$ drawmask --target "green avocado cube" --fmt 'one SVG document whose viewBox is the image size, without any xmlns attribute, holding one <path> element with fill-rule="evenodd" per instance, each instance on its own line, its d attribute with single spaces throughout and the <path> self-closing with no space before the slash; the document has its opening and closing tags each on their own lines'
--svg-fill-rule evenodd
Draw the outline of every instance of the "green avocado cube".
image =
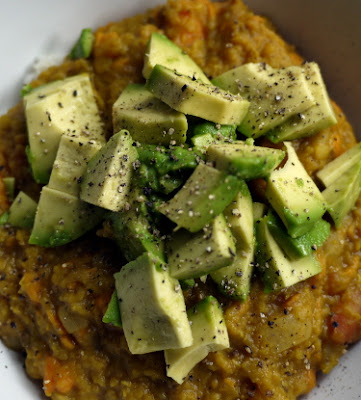
<svg viewBox="0 0 361 400">
<path fill-rule="evenodd" d="M 254 227 L 254 219 L 252 198 L 246 183 L 243 181 L 239 192 L 233 201 L 228 205 L 224 211 L 225 216 L 231 232 L 236 242 L 235 257 L 230 265 L 212 272 L 211 277 L 216 284 L 217 282 L 220 291 L 228 297 L 242 301 L 246 299 L 250 291 L 250 285 L 253 268 L 253 261 L 255 248 Z"/>
<path fill-rule="evenodd" d="M 144 78 L 148 79 L 152 71 L 157 64 L 162 65 L 172 70 L 178 71 L 176 73 L 182 74 L 209 84 L 209 80 L 198 65 L 180 48 L 173 42 L 164 35 L 156 32 L 153 32 L 148 42 L 147 47 L 145 52 L 143 72 Z"/>
<path fill-rule="evenodd" d="M 88 163 L 94 154 L 101 148 L 105 141 L 105 139 L 101 141 L 97 140 L 92 140 L 82 137 L 63 135 L 60 140 L 58 149 L 49 180 L 48 187 L 54 189 L 79 197 L 80 195 L 80 184 Z"/>
<path fill-rule="evenodd" d="M 167 104 L 173 109 L 185 114 L 202 118 L 218 124 L 233 125 L 238 125 L 244 117 L 249 107 L 249 103 L 241 97 L 222 90 L 215 86 L 197 81 L 187 76 L 180 74 L 160 65 L 156 65 L 149 77 L 146 84 L 146 88 L 158 98 Z"/>
<path fill-rule="evenodd" d="M 234 239 L 223 215 L 221 214 L 215 218 L 209 225 L 205 226 L 201 232 L 192 234 L 185 230 L 181 230 L 174 233 L 167 244 L 167 250 L 168 262 L 171 276 L 181 280 L 200 277 L 213 271 L 231 264 L 234 259 L 236 249 Z"/>
<path fill-rule="evenodd" d="M 130 188 L 133 171 L 133 163 L 137 160 L 138 154 L 132 138 L 128 131 L 122 130 L 111 137 L 107 143 L 91 158 L 83 175 L 81 185 L 80 197 L 83 201 L 115 212 L 123 210 L 128 202 L 128 196 Z"/>
<path fill-rule="evenodd" d="M 167 375 L 180 384 L 184 382 L 188 374 L 194 366 L 204 359 L 209 353 L 229 348 L 230 346 L 228 334 L 222 309 L 216 298 L 212 296 L 208 296 L 187 311 L 188 317 L 191 324 L 192 333 L 194 340 L 192 345 L 188 347 L 180 349 L 165 350 L 165 356 Z"/>
<path fill-rule="evenodd" d="M 208 147 L 207 152 L 207 160 L 213 163 L 214 167 L 220 170 L 225 170 L 232 174 L 236 175 L 240 179 L 244 179 L 249 180 L 268 176 L 281 162 L 285 156 L 285 152 L 281 150 L 266 147 L 250 145 L 242 141 L 238 141 L 230 144 L 213 144 Z"/>
<path fill-rule="evenodd" d="M 302 65 L 301 67 L 305 76 L 307 84 L 316 103 L 304 111 L 293 116 L 267 133 L 268 138 L 275 143 L 287 140 L 293 140 L 312 135 L 337 123 L 337 119 L 333 109 L 332 105 L 328 96 L 326 87 L 323 81 L 319 66 L 315 62 L 310 62 Z"/>
<path fill-rule="evenodd" d="M 290 260 L 278 245 L 268 228 L 267 220 L 267 216 L 256 222 L 256 240 L 257 238 L 256 264 L 262 275 L 262 280 L 264 284 L 266 293 L 279 290 L 285 287 L 291 286 L 299 282 L 307 279 L 321 272 L 321 266 L 314 254 L 299 258 L 295 260 Z"/>
<path fill-rule="evenodd" d="M 260 219 L 265 215 L 267 211 L 267 207 L 264 203 L 258 202 L 253 202 L 253 209 L 254 221 L 256 221 Z"/>
<path fill-rule="evenodd" d="M 185 228 L 191 232 L 196 232 L 202 229 L 206 225 L 215 217 L 220 214 L 236 195 L 240 187 L 240 181 L 236 177 L 220 171 L 205 164 L 199 164 L 190 177 L 176 195 L 167 202 L 162 203 L 158 208 L 158 211 L 166 216 L 179 226 Z"/>
<path fill-rule="evenodd" d="M 32 227 L 34 223 L 35 215 L 37 207 L 37 203 L 24 192 L 20 191 L 9 208 L 8 213 L 7 223 L 11 225 L 11 226 L 28 229 Z"/>
<path fill-rule="evenodd" d="M 62 134 L 80 137 L 90 140 L 104 140 L 103 125 L 95 99 L 90 79 L 88 74 L 80 74 L 60 81 L 56 81 L 37 88 L 32 91 L 23 98 L 28 134 L 29 145 L 28 156 L 34 178 L 38 183 L 48 183 Z"/>
<path fill-rule="evenodd" d="M 122 326 L 121 318 L 118 300 L 117 295 L 115 290 L 112 295 L 106 311 L 102 319 L 102 322 L 107 323 L 109 323 L 113 325 L 121 328 Z"/>
<path fill-rule="evenodd" d="M 322 193 L 327 204 L 327 209 L 337 227 L 341 226 L 343 220 L 355 204 L 360 194 L 361 172 L 361 161 L 360 161 L 349 169 L 342 175 L 330 184 Z"/>
<path fill-rule="evenodd" d="M 359 143 L 352 147 L 341 155 L 325 165 L 322 169 L 317 172 L 317 177 L 327 189 L 332 183 L 338 179 L 351 168 L 361 160 L 361 143 Z"/>
<path fill-rule="evenodd" d="M 13 177 L 5 177 L 1 179 L 3 179 L 3 182 L 5 186 L 5 191 L 7 196 L 9 200 L 13 200 L 14 199 L 15 191 L 15 178 Z"/>
<path fill-rule="evenodd" d="M 316 222 L 312 229 L 303 235 L 293 239 L 287 232 L 282 222 L 273 211 L 269 210 L 268 215 L 267 222 L 270 232 L 279 245 L 290 259 L 294 259 L 307 256 L 323 244 L 330 234 L 330 225 L 326 220 L 321 219 Z"/>
<path fill-rule="evenodd" d="M 281 124 L 292 116 L 304 111 L 316 103 L 306 81 L 304 74 L 301 68 L 297 66 L 275 69 L 264 63 L 248 63 L 231 70 L 212 80 L 213 84 L 218 86 L 235 94 L 239 94 L 250 102 L 250 106 L 248 112 L 237 129 L 246 136 L 256 138 L 264 134 L 271 129 Z"/>
<path fill-rule="evenodd" d="M 154 254 L 160 259 L 164 259 L 164 254 L 163 250 L 164 246 L 164 242 L 152 232 L 152 227 L 147 217 L 144 203 L 137 202 L 141 194 L 139 190 L 133 189 L 130 194 L 129 210 L 121 212 L 111 212 L 108 218 L 111 224 L 112 232 L 112 238 L 120 249 L 122 254 L 127 260 L 129 262 L 137 258 L 146 252 Z"/>
<path fill-rule="evenodd" d="M 104 215 L 104 210 L 90 205 L 80 200 L 79 198 L 67 193 L 52 189 L 44 185 L 42 189 L 36 213 L 34 225 L 29 239 L 29 243 L 45 247 L 52 247 L 62 245 L 74 240 L 81 236 L 94 227 L 100 222 Z"/>
<path fill-rule="evenodd" d="M 74 60 L 81 58 L 88 58 L 91 54 L 95 37 L 91 29 L 87 28 L 86 28 L 81 31 L 81 32 L 80 36 L 77 42 L 76 42 L 69 55 L 70 58 Z"/>
<path fill-rule="evenodd" d="M 113 126 L 115 133 L 122 129 L 128 130 L 131 134 L 133 139 L 142 143 L 168 145 L 173 142 L 180 144 L 185 142 L 187 133 L 188 125 L 187 120 L 184 114 L 174 110 L 157 98 L 140 84 L 131 84 L 125 88 L 113 106 Z"/>
<path fill-rule="evenodd" d="M 286 163 L 282 168 L 272 171 L 267 180 L 267 184 L 266 195 L 269 201 L 285 225 L 289 235 L 294 238 L 302 235 L 311 230 L 314 225 L 322 216 L 326 210 L 325 200 L 316 185 L 306 171 L 299 159 L 291 143 L 285 142 L 287 150 L 288 159 Z"/>
<path fill-rule="evenodd" d="M 171 277 L 165 264 L 154 255 L 146 253 L 122 267 L 120 271 L 114 275 L 121 314 L 123 329 L 129 349 L 132 354 L 143 354 L 162 350 L 186 347 L 193 343 L 193 337 L 187 316 L 183 294 L 178 280 Z"/>
</svg>

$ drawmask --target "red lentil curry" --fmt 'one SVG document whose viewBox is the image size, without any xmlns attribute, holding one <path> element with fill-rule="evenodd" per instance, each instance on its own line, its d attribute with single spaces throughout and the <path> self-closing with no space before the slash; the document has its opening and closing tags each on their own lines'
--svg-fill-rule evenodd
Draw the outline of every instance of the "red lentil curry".
<svg viewBox="0 0 361 400">
<path fill-rule="evenodd" d="M 90 234 L 70 244 L 57 248 L 47 249 L 28 245 L 29 232 L 4 226 L 0 231 L 0 337 L 9 348 L 26 352 L 26 370 L 30 377 L 42 380 L 45 393 L 54 399 L 101 400 L 125 399 L 221 400 L 242 399 L 294 399 L 315 387 L 317 371 L 330 372 L 347 346 L 361 337 L 361 284 L 359 271 L 360 259 L 361 202 L 337 231 L 333 230 L 326 243 L 316 251 L 323 271 L 311 279 L 275 293 L 265 294 L 261 283 L 255 278 L 249 299 L 243 303 L 222 298 L 210 280 L 184 292 L 187 306 L 191 306 L 208 294 L 214 294 L 222 302 L 231 344 L 230 349 L 212 353 L 195 367 L 186 381 L 181 386 L 165 376 L 165 365 L 162 352 L 137 356 L 130 354 L 121 329 L 100 322 L 114 288 L 113 274 L 118 271 L 122 263 L 112 242 L 102 237 L 102 231 Z M 277 35 L 269 21 L 252 13 L 238 0 L 215 3 L 205 0 L 178 0 L 135 17 L 96 30 L 93 52 L 89 59 L 69 60 L 42 73 L 33 86 L 86 71 L 90 73 L 97 92 L 97 99 L 109 136 L 111 132 L 111 106 L 129 82 L 142 82 L 141 72 L 145 47 L 151 33 L 155 31 L 163 32 L 190 55 L 210 77 L 247 62 L 265 62 L 277 68 L 302 63 L 301 57 Z M 20 103 L 0 119 L 0 175 L 16 177 L 17 187 L 36 198 L 40 188 L 31 178 L 25 154 L 27 138 L 23 108 Z M 355 137 L 341 110 L 335 105 L 338 124 L 312 137 L 294 142 L 298 155 L 311 176 L 325 164 L 355 144 Z M 0 179 L 0 210 L 4 211 L 10 206 Z M 257 186 L 258 194 L 262 195 L 262 186 Z"/>
</svg>

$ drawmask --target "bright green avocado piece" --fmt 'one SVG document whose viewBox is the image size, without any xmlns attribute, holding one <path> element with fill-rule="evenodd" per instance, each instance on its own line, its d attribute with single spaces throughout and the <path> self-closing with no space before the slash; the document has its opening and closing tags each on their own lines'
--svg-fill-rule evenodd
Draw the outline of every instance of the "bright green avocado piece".
<svg viewBox="0 0 361 400">
<path fill-rule="evenodd" d="M 185 228 L 191 232 L 196 232 L 200 230 L 215 217 L 220 214 L 236 195 L 240 186 L 240 182 L 236 177 L 201 163 L 199 164 L 190 177 L 174 197 L 167 202 L 162 203 L 158 208 L 158 211 L 166 216 L 179 226 Z"/>
<path fill-rule="evenodd" d="M 217 141 L 212 134 L 208 133 L 192 136 L 191 140 L 193 147 L 202 153 L 206 153 L 208 147 L 212 144 L 217 142 Z"/>
<path fill-rule="evenodd" d="M 322 193 L 327 204 L 327 209 L 337 227 L 340 226 L 344 218 L 354 206 L 360 194 L 361 170 L 361 161 L 360 161 L 349 169 L 342 175 L 330 184 Z"/>
<path fill-rule="evenodd" d="M 288 287 L 315 275 L 321 272 L 321 267 L 314 254 L 299 258 L 295 260 L 290 260 L 278 245 L 268 228 L 267 219 L 267 215 L 256 223 L 256 233 L 257 247 L 256 256 L 257 266 L 261 272 L 266 292 L 276 291 L 285 287 Z"/>
<path fill-rule="evenodd" d="M 165 353 L 167 376 L 170 377 L 180 384 L 184 382 L 188 374 L 194 366 L 202 360 L 211 352 L 222 350 L 230 347 L 228 334 L 221 306 L 213 296 L 208 296 L 187 311 L 188 317 L 191 324 L 193 338 L 193 344 L 187 348 L 166 350 Z"/>
<path fill-rule="evenodd" d="M 189 170 L 195 169 L 202 159 L 201 155 L 189 148 L 178 146 L 172 146 L 168 148 L 161 146 L 143 144 L 137 148 L 138 152 L 138 159 L 141 164 L 145 164 L 156 169 L 157 173 L 161 176 L 184 169 Z"/>
<path fill-rule="evenodd" d="M 287 140 L 293 140 L 312 135 L 337 123 L 337 119 L 333 109 L 332 105 L 328 96 L 326 87 L 323 81 L 319 66 L 315 62 L 310 62 L 302 65 L 301 67 L 305 76 L 307 84 L 316 103 L 304 111 L 293 116 L 267 133 L 268 138 L 275 143 Z"/>
<path fill-rule="evenodd" d="M 150 75 L 146 84 L 146 88 L 158 98 L 167 104 L 173 109 L 185 114 L 202 118 L 218 124 L 233 125 L 238 125 L 244 117 L 249 107 L 249 103 L 241 97 L 222 90 L 215 86 L 196 81 L 187 76 L 179 74 L 167 68 L 160 65 L 156 65 Z"/>
<path fill-rule="evenodd" d="M 234 239 L 225 219 L 222 214 L 215 218 L 200 232 L 192 234 L 183 229 L 174 233 L 167 244 L 167 249 L 168 263 L 172 277 L 183 280 L 193 278 L 197 278 L 207 274 L 213 271 L 231 264 L 234 259 L 236 249 Z"/>
<path fill-rule="evenodd" d="M 0 215 L 0 226 L 2 226 L 8 223 L 8 215 L 9 215 L 8 211 L 5 212 Z"/>
<path fill-rule="evenodd" d="M 254 221 L 256 221 L 260 219 L 265 215 L 267 211 L 267 207 L 264 203 L 258 202 L 253 202 L 253 211 Z"/>
<path fill-rule="evenodd" d="M 88 58 L 91 54 L 95 37 L 91 29 L 87 28 L 86 28 L 81 31 L 81 32 L 80 36 L 78 40 L 75 44 L 70 53 L 69 56 L 73 60 L 81 58 Z"/>
<path fill-rule="evenodd" d="M 56 81 L 37 88 L 32 91 L 23 98 L 28 133 L 29 147 L 27 153 L 34 179 L 39 183 L 48 183 L 60 140 L 62 135 L 68 135 L 80 137 L 89 140 L 104 140 L 103 126 L 95 99 L 90 79 L 88 74 L 80 74 L 60 81 Z"/>
<path fill-rule="evenodd" d="M 168 145 L 172 142 L 180 144 L 185 142 L 187 133 L 188 125 L 187 120 L 184 114 L 174 110 L 157 98 L 140 84 L 130 84 L 123 91 L 113 106 L 113 123 L 114 131 L 117 132 L 122 129 L 127 129 L 132 135 L 133 139 L 142 143 Z"/>
<path fill-rule="evenodd" d="M 235 175 L 240 179 L 244 179 L 249 180 L 262 177 L 266 177 L 278 166 L 285 156 L 285 152 L 281 150 L 266 147 L 250 145 L 242 141 L 238 141 L 230 144 L 213 144 L 208 147 L 207 152 L 207 160 L 213 163 L 214 167 L 220 170 L 224 170 Z"/>
<path fill-rule="evenodd" d="M 264 63 L 248 63 L 226 72 L 212 80 L 213 84 L 223 89 L 235 94 L 239 94 L 250 102 L 250 106 L 248 111 L 238 128 L 241 133 L 249 137 L 257 138 L 273 128 L 281 124 L 292 116 L 304 111 L 316 103 L 305 79 L 302 69 L 298 66 L 276 69 Z"/>
<path fill-rule="evenodd" d="M 34 225 L 29 239 L 29 243 L 45 247 L 52 247 L 62 245 L 74 240 L 81 236 L 94 227 L 102 220 L 104 213 L 102 209 L 92 206 L 82 201 L 78 198 L 72 195 L 52 189 L 44 185 L 42 189 L 36 213 Z"/>
<path fill-rule="evenodd" d="M 15 189 L 15 178 L 13 177 L 4 177 L 3 180 L 5 187 L 6 194 L 9 200 L 13 200 L 14 199 Z"/>
<path fill-rule="evenodd" d="M 105 139 L 101 141 L 97 140 L 90 140 L 83 137 L 63 135 L 60 140 L 58 149 L 48 185 L 48 187 L 57 190 L 79 197 L 80 193 L 80 184 L 88 163 L 89 161 L 102 146 L 105 142 Z"/>
<path fill-rule="evenodd" d="M 133 189 L 130 195 L 129 210 L 122 212 L 110 213 L 109 218 L 112 228 L 112 238 L 115 242 L 128 262 L 134 260 L 146 252 L 148 253 L 155 254 L 160 260 L 164 259 L 164 251 L 163 253 L 164 242 L 152 233 L 151 225 L 146 216 L 147 212 L 145 204 L 136 200 L 140 195 L 138 190 Z"/>
<path fill-rule="evenodd" d="M 316 222 L 312 229 L 303 235 L 293 239 L 287 232 L 282 222 L 271 209 L 268 213 L 267 222 L 269 230 L 276 241 L 290 259 L 295 259 L 300 257 L 304 257 L 309 255 L 320 246 L 323 244 L 330 234 L 330 225 L 326 220 L 321 219 Z"/>
<path fill-rule="evenodd" d="M 351 168 L 361 160 L 361 143 L 357 144 L 327 164 L 320 170 L 316 174 L 318 178 L 327 189 L 332 183 L 338 179 Z"/>
<path fill-rule="evenodd" d="M 114 291 L 111 298 L 106 311 L 102 319 L 102 322 L 107 323 L 109 323 L 113 325 L 121 328 L 122 324 L 119 306 L 116 291 Z"/>
<path fill-rule="evenodd" d="M 8 213 L 7 223 L 11 225 L 11 226 L 28 229 L 33 227 L 34 220 L 37 207 L 37 203 L 24 192 L 20 191 L 9 208 Z"/>
<path fill-rule="evenodd" d="M 306 171 L 299 159 L 291 143 L 285 142 L 287 150 L 288 160 L 282 168 L 272 171 L 267 180 L 266 196 L 269 201 L 285 225 L 288 233 L 291 237 L 295 238 L 304 234 L 312 229 L 314 225 L 322 216 L 326 210 L 325 200 L 316 185 Z"/>
<path fill-rule="evenodd" d="M 128 131 L 122 130 L 112 136 L 106 144 L 91 158 L 83 175 L 82 179 L 80 197 L 83 201 L 115 212 L 123 210 L 128 200 L 128 196 L 130 188 L 133 171 L 133 163 L 137 160 L 138 154 L 132 138 Z"/>
<path fill-rule="evenodd" d="M 192 345 L 193 339 L 189 322 L 187 316 L 183 294 L 178 280 L 171 277 L 165 264 L 154 255 L 146 253 L 126 265 L 115 275 L 116 289 L 120 307 L 122 323 L 125 336 L 131 354 L 143 354 L 173 348 L 180 348 Z"/>
<path fill-rule="evenodd" d="M 180 48 L 173 42 L 164 35 L 156 32 L 153 32 L 149 40 L 145 53 L 143 72 L 143 77 L 148 79 L 153 69 L 157 64 L 162 65 L 172 70 L 175 70 L 177 73 L 191 77 L 192 79 L 196 79 L 209 84 L 209 80 L 198 65 Z"/>
<path fill-rule="evenodd" d="M 196 125 L 193 130 L 193 135 L 191 139 L 192 144 L 195 148 L 203 153 L 205 153 L 207 149 L 211 144 L 219 142 L 231 142 L 237 138 L 236 131 L 236 127 L 232 125 L 221 125 L 206 121 Z"/>
<path fill-rule="evenodd" d="M 240 190 L 233 201 L 228 205 L 224 211 L 226 219 L 236 243 L 235 257 L 233 261 L 230 265 L 212 272 L 211 277 L 218 285 L 221 292 L 231 298 L 242 301 L 246 299 L 250 291 L 250 285 L 253 268 L 253 262 L 255 246 L 253 205 L 251 195 L 246 183 L 242 181 Z"/>
<path fill-rule="evenodd" d="M 213 123 L 208 121 L 204 121 L 194 126 L 193 131 L 193 135 L 196 136 L 200 135 L 209 134 L 216 139 L 220 141 L 227 141 L 231 142 L 237 139 L 236 129 L 236 125 L 222 125 Z"/>
</svg>

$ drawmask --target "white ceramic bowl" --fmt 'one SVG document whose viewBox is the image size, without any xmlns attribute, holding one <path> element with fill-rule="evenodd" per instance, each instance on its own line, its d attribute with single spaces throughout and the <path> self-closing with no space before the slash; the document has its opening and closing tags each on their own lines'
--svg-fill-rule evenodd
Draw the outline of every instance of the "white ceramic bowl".
<svg viewBox="0 0 361 400">
<path fill-rule="evenodd" d="M 161 0 L 67 0 L 50 2 L 46 0 L 14 0 L 10 2 L 2 1 L 0 17 L 0 51 L 2 55 L 0 73 L 0 114 L 4 113 L 19 100 L 19 92 L 36 58 L 48 55 L 62 57 L 67 53 L 82 28 L 87 27 L 95 28 L 111 21 L 117 20 L 140 12 L 146 7 L 150 7 L 165 2 Z M 359 114 L 361 95 L 361 0 L 246 0 L 247 4 L 257 12 L 270 17 L 281 33 L 288 41 L 294 44 L 307 60 L 315 60 L 320 64 L 331 96 L 340 104 L 361 138 L 361 121 Z M 355 346 L 343 358 L 340 364 L 329 376 L 320 378 L 318 387 L 304 399 L 311 400 L 354 400 L 361 398 L 361 375 L 358 368 L 361 355 L 361 344 Z M 0 398 L 6 400 L 37 400 L 43 397 L 38 383 L 34 383 L 27 379 L 23 367 L 23 359 L 18 355 L 8 350 L 0 342 Z"/>
</svg>

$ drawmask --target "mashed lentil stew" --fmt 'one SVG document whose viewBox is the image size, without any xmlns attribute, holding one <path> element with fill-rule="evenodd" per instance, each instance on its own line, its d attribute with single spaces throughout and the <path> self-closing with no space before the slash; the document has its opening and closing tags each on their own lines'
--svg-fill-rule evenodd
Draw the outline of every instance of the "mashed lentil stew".
<svg viewBox="0 0 361 400">
<path fill-rule="evenodd" d="M 101 322 L 114 288 L 114 275 L 124 263 L 104 229 L 89 234 L 68 245 L 49 249 L 28 245 L 28 231 L 5 226 L 0 229 L 0 337 L 6 345 L 13 349 L 26 352 L 26 370 L 30 377 L 42 380 L 45 394 L 56 400 L 100 400 L 131 399 L 156 400 L 267 399 L 290 400 L 310 391 L 316 385 L 316 371 L 330 372 L 347 346 L 361 338 L 361 282 L 359 270 L 360 259 L 361 201 L 348 216 L 338 230 L 333 230 L 326 243 L 316 251 L 323 271 L 313 278 L 277 292 L 266 294 L 258 278 L 254 279 L 250 296 L 244 303 L 222 298 L 210 279 L 184 291 L 187 307 L 191 306 L 210 293 L 222 302 L 231 344 L 229 349 L 212 353 L 195 367 L 186 381 L 181 386 L 165 376 L 165 365 L 162 352 L 136 356 L 130 353 L 121 329 Z M 209 76 L 214 76 L 247 62 L 265 62 L 276 68 L 300 64 L 303 59 L 276 34 L 271 24 L 263 18 L 252 13 L 238 0 L 215 3 L 205 0 L 174 0 L 163 6 L 118 23 L 112 23 L 96 31 L 93 52 L 89 59 L 65 60 L 62 65 L 53 67 L 44 72 L 33 82 L 34 86 L 83 72 L 89 72 L 96 90 L 97 98 L 108 136 L 112 134 L 111 112 L 113 103 L 129 82 L 142 82 L 143 58 L 146 44 L 152 32 L 161 31 L 188 53 Z M 25 153 L 27 137 L 23 105 L 19 104 L 0 119 L 0 177 L 14 176 L 18 188 L 37 198 L 41 189 L 30 176 Z M 298 154 L 311 177 L 327 163 L 355 144 L 354 134 L 341 110 L 334 104 L 338 120 L 336 125 L 312 137 L 294 142 Z M 9 206 L 4 184 L 0 179 L 0 211 L 6 211 Z M 262 196 L 263 188 L 259 185 L 253 190 Z"/>
</svg>

